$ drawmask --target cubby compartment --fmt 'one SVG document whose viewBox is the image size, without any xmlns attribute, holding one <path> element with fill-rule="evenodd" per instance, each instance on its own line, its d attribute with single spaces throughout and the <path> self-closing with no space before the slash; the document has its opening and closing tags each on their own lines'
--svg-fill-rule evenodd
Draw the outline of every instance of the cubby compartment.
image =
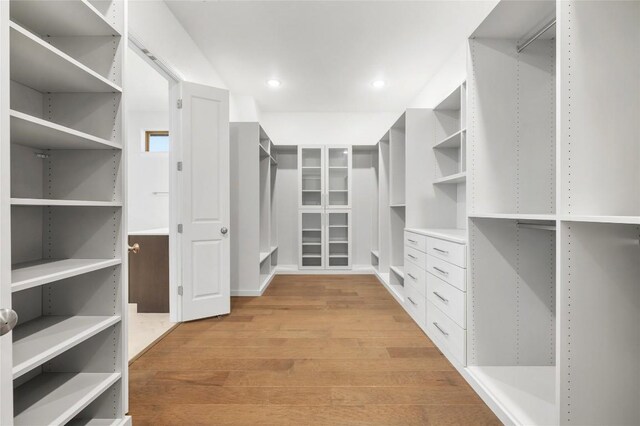
<svg viewBox="0 0 640 426">
<path fill-rule="evenodd" d="M 121 151 L 112 149 L 106 150 L 66 149 L 41 149 L 15 144 L 11 148 L 11 167 L 12 171 L 11 188 L 12 205 L 109 205 L 118 206 L 122 204 L 122 172 L 123 168 Z"/>
<path fill-rule="evenodd" d="M 501 8 L 504 12 L 501 18 L 487 19 L 473 34 L 469 42 L 468 82 L 469 96 L 469 126 L 467 131 L 469 142 L 470 186 L 470 214 L 556 214 L 556 44 L 554 26 L 523 48 L 519 47 L 523 40 L 540 29 L 543 24 L 555 19 L 555 1 L 541 1 Z M 520 25 L 507 25 L 516 20 Z"/>
<path fill-rule="evenodd" d="M 118 380 L 72 419 L 68 424 L 71 426 L 112 426 L 118 422 L 113 413 L 122 409 L 121 402 L 117 399 L 117 395 L 121 392 L 122 384 L 122 380 Z"/>
<path fill-rule="evenodd" d="M 66 424 L 106 392 L 111 392 L 111 416 L 118 415 L 121 402 L 117 387 L 122 377 L 120 354 L 117 349 L 124 335 L 120 324 L 115 324 L 78 345 L 49 360 L 45 365 L 33 369 L 14 381 L 14 425 Z"/>
<path fill-rule="evenodd" d="M 98 333 L 121 321 L 121 301 L 118 283 L 122 273 L 119 265 L 107 268 L 53 282 L 45 285 L 30 288 L 13 293 L 12 305 L 21 320 L 13 332 L 13 377 L 18 378 L 34 368 L 44 364 L 54 357 L 79 344 Z"/>
<path fill-rule="evenodd" d="M 571 220 L 583 217 L 588 221 L 640 223 L 640 192 L 636 189 L 640 178 L 640 133 L 637 128 L 640 115 L 640 50 L 637 43 L 640 38 L 640 2 L 587 2 L 573 1 L 559 3 L 559 18 L 566 29 L 561 33 L 560 74 L 563 80 L 560 96 L 563 108 L 560 118 L 561 124 L 561 212 Z"/>
<path fill-rule="evenodd" d="M 640 394 L 640 334 L 637 329 L 640 322 L 640 225 L 563 222 L 560 233 L 562 254 L 560 304 L 560 332 L 559 365 L 560 385 L 560 424 L 596 424 L 625 425 L 636 424 L 640 416 L 640 406 L 637 399 Z"/>
<path fill-rule="evenodd" d="M 468 309 L 468 345 L 467 354 L 468 370 L 493 398 L 502 402 L 508 414 L 520 424 L 557 424 L 556 387 L 557 374 L 556 361 L 556 236 L 555 221 L 522 221 L 506 219 L 476 219 L 470 221 L 469 235 L 470 251 L 470 283 L 467 287 Z"/>
<path fill-rule="evenodd" d="M 466 83 L 462 83 L 450 94 L 433 109 L 435 128 L 435 141 L 433 147 L 435 160 L 434 165 L 434 183 L 442 185 L 464 183 L 466 179 Z"/>
</svg>

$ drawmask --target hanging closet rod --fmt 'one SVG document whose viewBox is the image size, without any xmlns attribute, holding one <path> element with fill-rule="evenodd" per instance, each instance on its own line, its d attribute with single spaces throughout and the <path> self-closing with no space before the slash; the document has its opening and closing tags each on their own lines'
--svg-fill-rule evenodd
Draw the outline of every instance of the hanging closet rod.
<svg viewBox="0 0 640 426">
<path fill-rule="evenodd" d="M 523 50 L 534 41 L 538 39 L 541 36 L 548 30 L 556 24 L 556 20 L 555 17 L 552 21 L 547 24 L 540 30 L 527 40 L 524 43 L 517 45 L 517 52 L 519 53 Z"/>
<path fill-rule="evenodd" d="M 519 221 L 515 224 L 519 227 L 522 228 L 536 229 L 541 230 L 554 231 L 557 229 L 556 228 L 555 224 L 547 224 L 539 223 L 523 222 Z"/>
</svg>

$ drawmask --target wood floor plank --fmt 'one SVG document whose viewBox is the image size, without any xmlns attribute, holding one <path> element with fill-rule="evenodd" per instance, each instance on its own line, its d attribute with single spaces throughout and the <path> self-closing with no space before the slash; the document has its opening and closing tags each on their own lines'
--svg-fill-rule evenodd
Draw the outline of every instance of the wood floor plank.
<svg viewBox="0 0 640 426">
<path fill-rule="evenodd" d="M 232 311 L 228 316 L 185 323 L 176 328 L 130 366 L 130 411 L 135 425 L 491 425 L 501 423 L 448 361 L 372 275 L 287 275 L 276 277 L 262 297 L 232 298 Z"/>
</svg>

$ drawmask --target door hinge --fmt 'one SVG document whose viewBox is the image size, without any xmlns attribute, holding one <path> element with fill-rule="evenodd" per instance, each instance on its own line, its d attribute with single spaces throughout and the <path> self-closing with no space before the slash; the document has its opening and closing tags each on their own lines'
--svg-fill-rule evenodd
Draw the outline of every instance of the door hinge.
<svg viewBox="0 0 640 426">
<path fill-rule="evenodd" d="M 178 224 L 177 227 L 177 232 L 179 233 L 183 233 L 183 224 Z"/>
<path fill-rule="evenodd" d="M 178 109 L 182 109 L 183 107 L 183 101 L 182 99 L 178 99 L 177 102 L 177 107 Z"/>
<path fill-rule="evenodd" d="M 183 286 L 178 286 L 178 295 L 182 296 L 183 294 Z"/>
<path fill-rule="evenodd" d="M 183 169 L 183 163 L 184 162 L 181 161 L 177 162 L 177 169 L 178 171 L 182 171 Z"/>
</svg>

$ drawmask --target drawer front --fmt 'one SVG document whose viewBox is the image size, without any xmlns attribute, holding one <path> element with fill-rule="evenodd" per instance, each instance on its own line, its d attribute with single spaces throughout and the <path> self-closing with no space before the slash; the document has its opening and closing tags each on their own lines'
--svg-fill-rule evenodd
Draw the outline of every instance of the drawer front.
<svg viewBox="0 0 640 426">
<path fill-rule="evenodd" d="M 427 272 L 428 272 L 454 286 L 462 291 L 466 291 L 466 269 L 464 269 L 447 262 L 433 256 L 427 255 Z"/>
<path fill-rule="evenodd" d="M 427 256 L 426 254 L 415 249 L 407 246 L 405 246 L 405 260 L 414 264 L 418 266 L 423 269 L 426 269 L 427 265 Z"/>
<path fill-rule="evenodd" d="M 417 234 L 411 232 L 405 231 L 404 234 L 404 245 L 418 250 L 423 252 L 427 252 L 427 237 L 423 235 Z"/>
<path fill-rule="evenodd" d="M 428 237 L 427 240 L 427 254 L 434 256 L 466 269 L 466 245 L 454 243 L 439 239 Z"/>
<path fill-rule="evenodd" d="M 427 272 L 415 264 L 409 261 L 406 261 L 404 267 L 405 282 L 412 284 L 424 297 L 426 294 L 426 289 L 427 285 L 426 278 Z"/>
<path fill-rule="evenodd" d="M 427 292 L 426 296 L 428 301 L 437 307 L 458 325 L 466 330 L 466 293 L 463 292 L 429 273 L 428 272 L 426 278 L 427 288 Z"/>
<path fill-rule="evenodd" d="M 405 308 L 414 320 L 421 328 L 425 329 L 426 313 L 426 299 L 412 284 L 405 282 L 404 290 L 405 292 Z"/>
<path fill-rule="evenodd" d="M 441 349 L 445 350 L 457 359 L 461 364 L 466 365 L 466 330 L 461 328 L 434 305 L 427 300 L 427 325 L 426 323 L 427 332 L 432 339 Z"/>
</svg>

